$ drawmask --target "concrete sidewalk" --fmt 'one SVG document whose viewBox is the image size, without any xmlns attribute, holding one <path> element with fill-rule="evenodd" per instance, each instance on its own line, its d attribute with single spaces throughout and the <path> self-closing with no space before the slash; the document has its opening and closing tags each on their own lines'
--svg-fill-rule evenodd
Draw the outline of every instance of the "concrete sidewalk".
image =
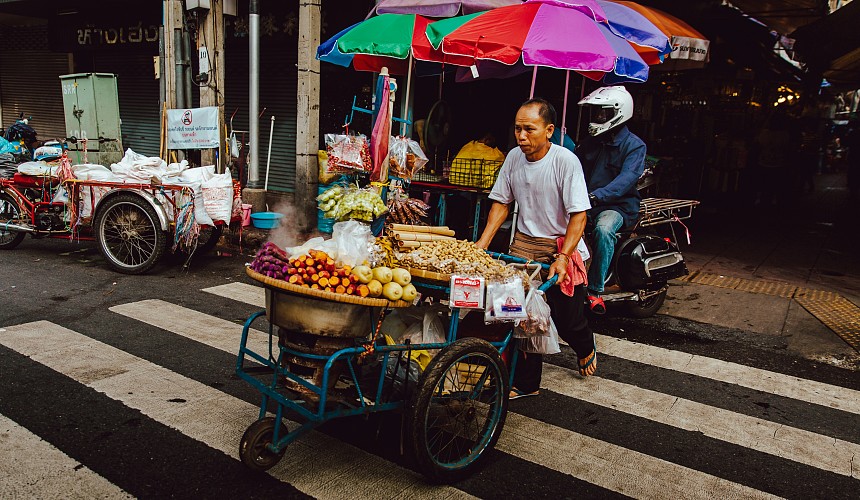
<svg viewBox="0 0 860 500">
<path fill-rule="evenodd" d="M 860 370 L 860 322 L 860 259 L 858 255 L 857 208 L 850 203 L 844 174 L 816 175 L 816 190 L 812 193 L 797 196 L 782 206 L 759 206 L 739 200 L 703 201 L 687 224 L 692 234 L 692 245 L 682 241 L 680 245 L 692 275 L 673 283 L 661 314 L 758 333 L 783 337 L 789 349 L 809 358 Z"/>
</svg>

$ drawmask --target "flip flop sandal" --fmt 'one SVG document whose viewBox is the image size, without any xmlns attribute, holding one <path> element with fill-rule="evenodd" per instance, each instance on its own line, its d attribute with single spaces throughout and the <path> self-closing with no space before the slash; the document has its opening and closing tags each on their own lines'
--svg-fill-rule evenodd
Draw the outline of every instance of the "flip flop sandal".
<svg viewBox="0 0 860 500">
<path fill-rule="evenodd" d="M 512 388 L 509 394 L 509 400 L 513 400 L 527 397 L 539 395 L 539 390 L 533 392 L 527 393 L 515 388 Z"/>
<path fill-rule="evenodd" d="M 593 349 L 587 357 L 578 359 L 579 371 L 581 376 L 585 377 L 593 375 L 596 371 L 597 367 L 597 358 L 596 345 L 594 345 Z"/>
<path fill-rule="evenodd" d="M 587 298 L 589 302 L 589 307 L 591 311 L 595 314 L 602 315 L 606 313 L 606 307 L 602 297 L 589 295 Z"/>
</svg>

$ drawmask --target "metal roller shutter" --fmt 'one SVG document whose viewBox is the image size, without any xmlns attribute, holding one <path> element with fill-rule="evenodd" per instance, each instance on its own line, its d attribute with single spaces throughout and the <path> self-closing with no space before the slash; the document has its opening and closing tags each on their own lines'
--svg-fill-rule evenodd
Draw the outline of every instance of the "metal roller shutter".
<svg viewBox="0 0 860 500">
<path fill-rule="evenodd" d="M 154 77 L 153 63 L 152 58 L 155 54 L 106 53 L 93 55 L 93 72 L 113 73 L 117 75 L 117 87 L 119 100 L 123 149 L 129 149 L 148 156 L 157 156 L 159 151 L 161 127 L 161 113 L 159 97 L 159 82 Z"/>
<path fill-rule="evenodd" d="M 260 118 L 259 173 L 261 183 L 265 180 L 271 118 L 275 117 L 268 185 L 269 191 L 294 192 L 295 182 L 297 71 L 297 37 L 280 33 L 279 36 L 261 37 L 259 106 L 261 111 L 266 107 L 264 115 Z M 248 131 L 249 60 L 247 37 L 235 37 L 228 26 L 225 53 L 226 58 L 225 93 L 225 118 L 228 123 L 228 134 L 230 116 L 238 109 L 232 125 L 239 130 Z"/>
<path fill-rule="evenodd" d="M 0 103 L 4 130 L 14 123 L 20 113 L 33 117 L 30 124 L 36 131 L 40 140 L 46 141 L 65 137 L 65 126 L 62 96 L 59 76 L 70 73 L 68 54 L 52 52 L 47 47 L 47 25 L 35 25 L 22 27 L 4 27 L 0 32 L 0 38 L 4 48 L 0 55 Z"/>
</svg>

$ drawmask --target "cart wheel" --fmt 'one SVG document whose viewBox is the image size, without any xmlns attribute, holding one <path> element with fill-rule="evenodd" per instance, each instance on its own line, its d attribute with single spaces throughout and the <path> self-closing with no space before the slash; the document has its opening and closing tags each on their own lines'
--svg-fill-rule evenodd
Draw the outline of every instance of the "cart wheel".
<svg viewBox="0 0 860 500">
<path fill-rule="evenodd" d="M 0 221 L 15 221 L 20 220 L 21 212 L 17 202 L 7 193 L 0 193 Z M 7 231 L 3 230 L 3 226 L 0 222 L 0 249 L 14 249 L 24 238 L 26 233 L 14 231 Z"/>
<path fill-rule="evenodd" d="M 275 423 L 276 418 L 266 417 L 251 424 L 242 436 L 240 443 L 239 454 L 243 463 L 250 468 L 262 471 L 268 470 L 279 462 L 286 452 L 286 447 L 278 453 L 274 453 L 268 449 L 267 445 L 273 442 Z M 288 434 L 288 428 L 281 422 L 278 436 L 282 438 Z"/>
<path fill-rule="evenodd" d="M 497 350 L 486 341 L 475 338 L 466 338 L 457 341 L 441 351 L 431 362 L 419 380 L 412 406 L 410 420 L 413 449 L 421 472 L 431 480 L 438 482 L 453 482 L 466 476 L 480 463 L 485 451 L 494 447 L 502 430 L 507 412 L 509 387 L 507 370 Z"/>
<path fill-rule="evenodd" d="M 152 268 L 162 256 L 167 246 L 167 233 L 161 229 L 157 215 L 152 207 L 137 195 L 130 193 L 121 193 L 106 201 L 99 209 L 96 222 L 96 236 L 101 253 L 114 270 L 127 274 L 141 274 Z"/>
<path fill-rule="evenodd" d="M 643 301 L 636 300 L 634 301 L 625 301 L 624 305 L 626 315 L 630 317 L 639 319 L 651 317 L 658 311 L 664 302 L 667 294 L 667 288 L 665 288 L 658 293 L 647 298 Z"/>
</svg>

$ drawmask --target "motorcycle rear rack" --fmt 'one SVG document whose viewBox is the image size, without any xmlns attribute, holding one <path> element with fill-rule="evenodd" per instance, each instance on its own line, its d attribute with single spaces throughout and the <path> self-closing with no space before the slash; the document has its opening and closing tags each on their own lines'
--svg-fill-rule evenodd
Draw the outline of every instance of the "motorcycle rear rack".
<svg viewBox="0 0 860 500">
<path fill-rule="evenodd" d="M 640 220 L 638 226 L 643 227 L 655 226 L 681 220 L 689 219 L 691 217 L 693 208 L 699 205 L 699 201 L 693 200 L 658 198 L 646 198 L 641 200 L 639 216 Z"/>
</svg>

